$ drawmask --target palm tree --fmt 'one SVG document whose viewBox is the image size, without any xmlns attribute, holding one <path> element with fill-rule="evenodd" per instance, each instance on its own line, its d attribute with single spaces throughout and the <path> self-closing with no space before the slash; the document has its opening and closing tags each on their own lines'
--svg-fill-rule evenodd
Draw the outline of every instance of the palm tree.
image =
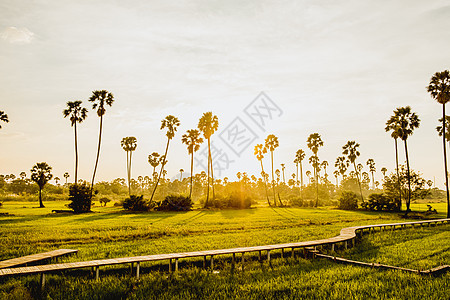
<svg viewBox="0 0 450 300">
<path fill-rule="evenodd" d="M 382 169 L 381 167 L 381 171 L 383 175 L 383 177 L 387 176 L 385 175 L 387 171 L 387 168 L 383 167 Z"/>
<path fill-rule="evenodd" d="M 399 131 L 400 135 L 399 136 L 404 142 L 407 167 L 408 191 L 408 198 L 406 204 L 407 209 L 406 212 L 410 211 L 411 188 L 410 177 L 410 170 L 407 143 L 408 136 L 412 135 L 414 129 L 419 127 L 420 123 L 420 119 L 418 117 L 415 113 L 411 111 L 411 106 L 402 107 L 398 108 L 394 113 L 398 117 L 399 123 Z"/>
<path fill-rule="evenodd" d="M 286 183 L 285 178 L 285 164 L 283 163 L 281 164 L 282 172 L 282 176 L 284 184 Z"/>
<path fill-rule="evenodd" d="M 360 191 L 361 199 L 364 202 L 362 192 L 360 179 L 358 170 L 355 162 L 357 157 L 360 155 L 360 152 L 357 150 L 360 145 L 354 141 L 348 141 L 343 147 L 343 155 L 346 155 L 349 163 L 353 164 L 358 183 Z"/>
<path fill-rule="evenodd" d="M 180 171 L 180 183 L 182 181 L 182 177 L 184 170 L 185 169 L 183 169 L 178 170 Z"/>
<path fill-rule="evenodd" d="M 204 137 L 208 142 L 208 163 L 207 186 L 207 197 L 205 203 L 205 207 L 207 207 L 209 203 L 208 204 L 209 198 L 209 184 L 210 180 L 209 173 L 211 170 L 211 182 L 213 195 L 213 199 L 215 199 L 214 185 L 213 166 L 211 152 L 211 148 L 210 141 L 211 135 L 217 131 L 219 123 L 218 122 L 218 117 L 211 112 L 207 112 L 203 114 L 198 123 L 198 129 L 202 132 Z"/>
<path fill-rule="evenodd" d="M 60 178 L 59 177 L 55 177 L 54 179 L 56 183 L 56 185 L 58 185 L 58 181 L 60 181 Z"/>
<path fill-rule="evenodd" d="M 70 176 L 68 172 L 65 172 L 63 176 L 66 180 L 65 184 L 67 185 L 67 180 Z"/>
<path fill-rule="evenodd" d="M 337 189 L 339 185 L 338 182 L 338 177 L 340 173 L 338 170 L 335 170 L 333 173 L 334 176 L 336 181 L 336 187 Z"/>
<path fill-rule="evenodd" d="M 445 141 L 446 137 L 445 130 L 447 130 L 446 125 L 445 104 L 450 101 L 450 74 L 449 70 L 445 70 L 441 72 L 436 72 L 431 78 L 429 86 L 427 87 L 427 91 L 431 94 L 432 98 L 436 100 L 438 103 L 442 104 L 443 110 L 442 118 L 443 142 L 444 165 L 445 171 L 446 193 L 447 199 L 447 218 L 450 218 L 450 202 L 448 182 L 447 158 L 446 155 L 446 146 Z"/>
<path fill-rule="evenodd" d="M 189 198 L 193 197 L 192 196 L 193 182 L 193 177 L 194 153 L 200 149 L 200 144 L 203 143 L 203 139 L 200 136 L 200 131 L 196 129 L 190 129 L 192 130 L 187 130 L 187 133 L 182 136 L 182 143 L 186 144 L 188 149 L 188 154 L 192 155 L 191 156 L 191 167 L 190 188 L 190 193 Z"/>
<path fill-rule="evenodd" d="M 368 161 L 366 163 L 369 168 L 369 170 L 372 176 L 372 189 L 376 188 L 375 187 L 374 174 L 375 170 L 376 172 L 375 163 L 373 159 L 368 159 Z"/>
<path fill-rule="evenodd" d="M 308 148 L 312 151 L 315 157 L 312 161 L 314 163 L 313 168 L 314 166 L 314 177 L 316 188 L 316 200 L 315 207 L 319 206 L 318 205 L 318 173 L 319 161 L 317 153 L 318 153 L 319 147 L 323 146 L 323 142 L 319 134 L 317 133 L 313 133 L 312 135 L 311 133 L 307 140 L 307 144 Z M 310 161 L 311 163 L 311 158 Z"/>
<path fill-rule="evenodd" d="M 137 146 L 137 139 L 134 137 L 126 137 L 121 140 L 121 147 L 126 151 L 127 161 L 127 174 L 128 182 L 129 196 L 131 196 L 131 174 L 132 156 L 132 152 L 136 150 Z"/>
<path fill-rule="evenodd" d="M 390 117 L 386 123 L 385 131 L 387 132 L 392 131 L 390 136 L 394 139 L 395 151 L 396 163 L 397 183 L 399 191 L 399 201 L 401 204 L 402 200 L 402 193 L 400 179 L 399 171 L 398 150 L 398 146 L 397 141 L 400 135 L 400 129 L 398 116 L 395 114 Z"/>
<path fill-rule="evenodd" d="M 51 173 L 52 167 L 51 167 L 45 162 L 40 162 L 42 163 L 38 163 L 32 167 L 31 172 L 31 180 L 35 182 L 36 182 L 39 187 L 39 200 L 40 208 L 44 208 L 45 206 L 43 205 L 42 198 L 42 190 L 47 182 L 52 179 L 53 175 Z"/>
<path fill-rule="evenodd" d="M 344 156 L 339 156 L 341 157 L 337 157 L 335 164 L 334 164 L 340 174 L 341 174 L 343 180 L 344 178 L 345 173 L 347 170 L 348 166 L 348 162 Z"/>
<path fill-rule="evenodd" d="M 162 174 L 163 174 L 165 163 L 166 165 L 166 160 L 169 147 L 170 140 L 174 137 L 178 126 L 180 125 L 180 122 L 178 118 L 173 116 L 174 115 L 168 115 L 161 121 L 161 125 L 160 129 L 163 130 L 161 129 L 167 128 L 166 134 L 167 138 L 167 142 L 166 146 L 165 153 L 163 156 L 163 160 L 161 164 L 161 167 L 159 175 L 154 187 L 150 201 L 152 201 L 158 185 Z"/>
<path fill-rule="evenodd" d="M 78 159 L 77 136 L 77 123 L 81 123 L 82 122 L 86 119 L 88 110 L 86 108 L 82 107 L 81 108 L 82 101 L 77 100 L 79 101 L 71 101 L 67 102 L 67 108 L 63 110 L 63 114 L 64 118 L 70 116 L 71 126 L 74 127 L 75 145 L 75 184 L 77 183 L 78 163 Z"/>
<path fill-rule="evenodd" d="M 321 168 L 322 167 L 324 168 L 325 176 L 324 174 L 326 181 L 328 177 L 327 171 L 326 169 L 329 164 L 328 163 L 325 159 L 321 164 Z"/>
<path fill-rule="evenodd" d="M 303 177 L 302 166 L 302 162 L 305 157 L 306 154 L 305 153 L 302 149 L 298 149 L 296 153 L 296 157 L 294 161 L 297 165 L 297 182 L 298 180 L 298 166 L 300 166 L 300 175 L 301 181 L 300 179 L 301 189 L 301 197 L 303 201 Z"/>
<path fill-rule="evenodd" d="M 264 183 L 265 190 L 267 201 L 269 206 L 271 206 L 271 205 L 268 194 L 267 185 L 266 176 L 264 176 L 265 172 L 264 171 L 262 159 L 264 158 L 264 154 L 266 154 L 268 149 L 261 144 L 257 144 L 254 148 L 254 154 L 259 162 L 260 162 L 261 168 L 261 175 L 263 179 Z"/>
<path fill-rule="evenodd" d="M 274 206 L 276 206 L 275 187 L 274 173 L 273 162 L 273 151 L 279 146 L 278 137 L 272 134 L 269 134 L 265 140 L 265 146 L 263 146 L 271 152 L 271 163 L 272 179 L 272 183 L 274 202 Z"/>
<path fill-rule="evenodd" d="M 99 159 L 101 142 L 102 131 L 103 123 L 103 117 L 106 112 L 105 106 L 112 106 L 114 99 L 113 94 L 105 90 L 95 90 L 89 99 L 89 101 L 93 103 L 92 109 L 97 109 L 97 114 L 100 118 L 99 135 L 98 145 L 96 159 L 92 178 L 91 187 L 91 191 L 90 193 L 92 198 L 92 192 L 93 190 L 95 177 Z"/>
<path fill-rule="evenodd" d="M 0 111 L 0 121 L 2 121 L 6 123 L 10 122 L 9 121 L 8 116 L 4 111 Z M 2 128 L 1 124 L 0 126 L 0 130 Z"/>
<path fill-rule="evenodd" d="M 152 176 L 154 176 L 156 168 L 160 163 L 161 162 L 160 158 L 160 154 L 156 152 L 154 152 L 148 156 L 148 161 L 149 163 L 153 168 Z"/>
<path fill-rule="evenodd" d="M 311 171 L 307 170 L 309 171 L 306 171 L 305 173 L 308 178 L 309 183 L 311 183 Z"/>
</svg>

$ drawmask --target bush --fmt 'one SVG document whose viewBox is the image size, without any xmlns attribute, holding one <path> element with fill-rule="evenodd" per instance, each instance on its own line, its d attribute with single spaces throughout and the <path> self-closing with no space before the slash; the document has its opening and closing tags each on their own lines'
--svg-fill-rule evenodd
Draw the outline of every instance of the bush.
<svg viewBox="0 0 450 300">
<path fill-rule="evenodd" d="M 173 195 L 167 195 L 164 200 L 158 203 L 156 208 L 155 209 L 155 210 L 160 211 L 188 211 L 192 209 L 193 203 L 190 197 Z"/>
<path fill-rule="evenodd" d="M 67 206 L 70 208 L 76 213 L 81 213 L 90 212 L 91 210 L 91 203 L 90 188 L 88 185 L 84 184 L 74 184 L 70 186 L 69 191 L 69 200 L 73 201 Z"/>
<path fill-rule="evenodd" d="M 143 195 L 139 196 L 135 195 L 130 195 L 130 197 L 126 198 L 123 202 L 123 208 L 127 210 L 134 211 L 147 211 L 149 210 L 154 207 L 148 203 L 148 202 L 144 200 Z"/>
<path fill-rule="evenodd" d="M 368 196 L 367 201 L 366 201 L 362 203 L 362 207 L 367 210 L 375 211 L 383 211 L 381 210 L 390 211 L 400 211 L 401 205 L 399 199 L 395 198 L 388 197 L 388 196 L 382 193 L 373 193 Z"/>
<path fill-rule="evenodd" d="M 355 192 L 349 191 L 342 191 L 340 197 L 338 198 L 339 204 L 338 208 L 340 209 L 347 210 L 356 210 L 358 206 L 357 204 L 358 198 L 357 194 Z"/>
<path fill-rule="evenodd" d="M 229 195 L 225 197 L 217 196 L 216 195 L 216 199 L 210 201 L 210 206 L 221 209 L 227 208 L 246 209 L 251 207 L 252 201 L 250 197 L 246 196 L 244 196 L 244 193 L 236 192 L 234 192 Z"/>
<path fill-rule="evenodd" d="M 99 200 L 99 201 L 102 207 L 104 205 L 105 207 L 107 203 L 111 202 L 112 201 L 108 198 L 106 197 L 104 197 Z"/>
</svg>

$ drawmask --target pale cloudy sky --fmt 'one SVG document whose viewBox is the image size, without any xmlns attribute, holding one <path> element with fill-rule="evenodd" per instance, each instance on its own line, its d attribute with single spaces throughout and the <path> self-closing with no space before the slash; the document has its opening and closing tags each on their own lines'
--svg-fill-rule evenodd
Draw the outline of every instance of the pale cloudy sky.
<svg viewBox="0 0 450 300">
<path fill-rule="evenodd" d="M 0 130 L 0 174 L 28 172 L 35 162 L 46 161 L 53 167 L 55 175 L 61 177 L 66 170 L 73 176 L 73 127 L 61 115 L 67 101 L 81 100 L 91 109 L 87 101 L 93 90 L 105 89 L 113 93 L 116 101 L 106 114 L 98 180 L 109 180 L 125 176 L 125 153 L 119 145 L 124 136 L 135 136 L 139 144 L 133 158 L 133 177 L 151 174 L 147 156 L 154 151 L 164 152 L 165 132 L 159 130 L 160 122 L 166 115 L 173 114 L 181 120 L 181 125 L 169 151 L 168 176 L 174 177 L 180 168 L 189 170 L 189 157 L 180 137 L 188 129 L 195 128 L 202 112 L 212 111 L 219 116 L 219 133 L 238 116 L 258 138 L 238 157 L 215 135 L 212 139 L 233 162 L 220 175 L 233 177 L 237 170 L 259 175 L 259 165 L 253 154 L 253 146 L 272 132 L 279 137 L 280 145 L 275 154 L 275 164 L 287 163 L 287 174 L 294 172 L 293 160 L 296 149 L 306 148 L 307 135 L 316 131 L 321 134 L 325 144 L 318 154 L 332 165 L 348 139 L 361 143 L 359 163 L 374 157 L 378 171 L 381 167 L 394 168 L 393 140 L 384 131 L 384 124 L 396 107 L 410 105 L 423 121 L 409 141 L 411 166 L 442 187 L 443 177 L 441 141 L 434 130 L 442 108 L 426 93 L 426 87 L 433 73 L 450 68 L 450 1 L 424 1 L 416 0 L 394 1 L 331 1 L 237 1 L 202 0 L 184 1 L 133 1 L 0 0 L 0 109 L 7 113 L 11 121 Z M 80 126 L 80 176 L 87 179 L 91 177 L 95 156 L 99 118 L 90 110 L 89 118 Z M 261 130 L 243 111 L 263 90 L 282 111 Z"/>
</svg>

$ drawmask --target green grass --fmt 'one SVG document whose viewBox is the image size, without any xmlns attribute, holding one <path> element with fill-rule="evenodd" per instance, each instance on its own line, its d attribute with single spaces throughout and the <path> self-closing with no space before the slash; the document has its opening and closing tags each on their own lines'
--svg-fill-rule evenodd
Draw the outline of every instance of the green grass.
<svg viewBox="0 0 450 300">
<path fill-rule="evenodd" d="M 112 206 L 94 208 L 94 213 L 79 215 L 50 213 L 54 209 L 65 209 L 63 201 L 46 202 L 46 208 L 36 208 L 36 203 L 18 202 L 5 202 L 0 212 L 14 215 L 0 217 L 0 260 L 60 248 L 71 248 L 80 250 L 78 255 L 64 258 L 58 261 L 75 261 L 117 257 L 259 245 L 311 240 L 330 237 L 338 234 L 343 227 L 358 225 L 406 221 L 394 213 L 352 212 L 326 208 L 258 208 L 246 210 L 209 211 L 129 213 Z M 324 259 L 311 261 L 300 258 L 281 258 L 278 251 L 270 267 L 266 262 L 262 265 L 254 259 L 247 260 L 243 272 L 240 264 L 232 271 L 229 256 L 218 257 L 215 261 L 215 273 L 207 272 L 200 268 L 201 263 L 199 259 L 182 260 L 179 273 L 175 275 L 168 274 L 166 262 L 144 263 L 140 281 L 129 275 L 129 265 L 101 268 L 101 280 L 95 283 L 89 270 L 81 270 L 49 275 L 43 298 L 54 299 L 80 298 L 85 299 L 137 299 L 156 298 L 160 299 L 239 298 L 272 299 L 311 298 L 324 299 L 361 298 L 446 299 L 445 290 L 449 288 L 450 278 L 448 274 L 435 278 L 393 271 L 380 271 L 351 266 L 337 265 Z M 432 268 L 442 263 L 449 264 L 449 225 L 434 227 L 428 227 L 391 232 L 387 231 L 364 237 L 356 247 L 339 253 L 340 256 L 371 262 L 375 262 L 420 269 Z M 25 299 L 29 297 L 39 297 L 37 275 L 0 279 L 0 299 Z M 434 203 L 433 207 L 441 213 L 435 217 L 445 217 L 446 203 Z M 426 210 L 426 203 L 412 205 L 413 210 Z"/>
</svg>

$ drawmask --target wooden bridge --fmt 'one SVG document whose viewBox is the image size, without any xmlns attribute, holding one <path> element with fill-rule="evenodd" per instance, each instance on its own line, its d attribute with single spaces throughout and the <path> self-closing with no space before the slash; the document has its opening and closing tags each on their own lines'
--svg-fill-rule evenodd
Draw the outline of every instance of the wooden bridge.
<svg viewBox="0 0 450 300">
<path fill-rule="evenodd" d="M 174 270 L 178 271 L 178 264 L 180 259 L 199 257 L 203 257 L 203 264 L 205 268 L 207 264 L 207 257 L 210 257 L 209 265 L 212 270 L 214 266 L 214 256 L 223 255 L 232 255 L 232 266 L 236 261 L 236 254 L 241 254 L 241 259 L 244 263 L 244 254 L 249 253 L 258 252 L 260 261 L 262 260 L 262 253 L 266 251 L 267 259 L 270 263 L 271 255 L 271 251 L 276 250 L 281 250 L 283 256 L 286 249 L 291 249 L 291 256 L 295 256 L 295 249 L 302 249 L 304 255 L 320 246 L 330 245 L 332 250 L 339 244 L 346 248 L 354 243 L 356 237 L 367 232 L 402 229 L 407 227 L 428 226 L 449 223 L 450 219 L 438 219 L 432 220 L 411 222 L 357 226 L 344 228 L 340 231 L 340 235 L 331 238 L 318 240 L 290 243 L 258 246 L 224 249 L 164 254 L 151 255 L 87 261 L 44 265 L 0 269 L 0 277 L 31 274 L 41 274 L 41 286 L 43 289 L 45 282 L 45 274 L 50 272 L 86 268 L 94 268 L 96 280 L 99 280 L 99 268 L 103 266 L 123 264 L 131 264 L 132 269 L 136 263 L 135 272 L 137 279 L 140 275 L 140 263 L 147 262 L 168 260 L 168 267 L 169 271 L 173 271 L 173 262 L 175 263 Z"/>
</svg>

